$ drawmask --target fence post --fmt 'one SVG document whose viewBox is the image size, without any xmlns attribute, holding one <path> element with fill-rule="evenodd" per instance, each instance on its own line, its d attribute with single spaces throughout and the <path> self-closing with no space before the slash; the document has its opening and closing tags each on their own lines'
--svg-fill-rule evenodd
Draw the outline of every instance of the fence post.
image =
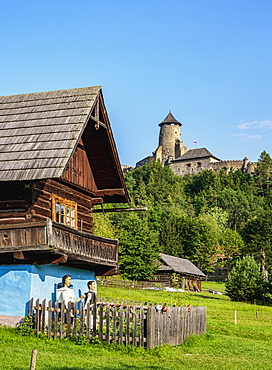
<svg viewBox="0 0 272 370">
<path fill-rule="evenodd" d="M 56 339 L 58 335 L 58 326 L 59 310 L 58 308 L 59 304 L 57 300 L 55 303 L 55 308 L 54 312 L 55 310 L 54 323 L 54 339 Z"/>
<path fill-rule="evenodd" d="M 110 307 L 109 303 L 107 303 L 106 308 L 106 340 L 109 344 L 110 342 Z"/>
<path fill-rule="evenodd" d="M 39 299 L 36 300 L 35 311 L 35 324 L 36 334 L 38 337 L 38 333 L 40 329 L 40 319 L 39 304 Z"/>
<path fill-rule="evenodd" d="M 121 345 L 123 344 L 123 305 L 120 306 L 119 315 L 119 331 L 118 344 Z"/>
<path fill-rule="evenodd" d="M 51 299 L 48 303 L 48 329 L 47 334 L 49 338 L 51 338 L 52 328 L 52 310 L 53 312 L 52 307 L 52 301 Z"/>
<path fill-rule="evenodd" d="M 116 343 L 116 321 L 117 317 L 116 312 L 116 306 L 115 304 L 112 308 L 112 318 L 113 322 L 112 329 L 112 337 L 113 343 Z"/>
<path fill-rule="evenodd" d="M 146 338 L 145 324 L 145 320 L 144 315 L 145 317 L 144 309 L 141 302 L 140 313 L 140 346 L 143 347 L 144 347 L 145 338 Z"/>
<path fill-rule="evenodd" d="M 66 307 L 65 309 L 64 301 L 61 302 L 60 315 L 60 338 L 63 339 L 64 337 L 64 331 L 65 315 L 65 311 L 67 311 Z"/>
<path fill-rule="evenodd" d="M 137 308 L 135 305 L 133 308 L 132 316 L 133 324 L 133 328 L 132 343 L 135 347 L 136 346 L 137 330 Z"/>
<path fill-rule="evenodd" d="M 37 352 L 39 351 L 35 350 L 32 350 L 31 362 L 30 366 L 30 370 L 35 370 L 36 366 L 36 362 Z"/>
<path fill-rule="evenodd" d="M 100 322 L 99 323 L 99 338 L 102 342 L 103 338 L 103 310 L 104 304 L 102 303 L 100 303 L 99 308 L 99 318 Z"/>
<path fill-rule="evenodd" d="M 147 349 L 153 348 L 154 344 L 153 327 L 154 316 L 155 312 L 155 308 L 149 307 L 147 308 L 146 317 L 146 343 Z"/>
<path fill-rule="evenodd" d="M 130 343 L 130 307 L 131 306 L 127 305 L 126 310 L 126 333 L 125 344 L 128 346 Z"/>
<path fill-rule="evenodd" d="M 92 306 L 93 322 L 93 327 L 92 331 L 93 329 L 92 333 L 93 337 L 96 337 L 97 330 L 96 332 L 97 324 L 97 303 L 94 303 L 93 308 Z"/>
<path fill-rule="evenodd" d="M 42 307 L 41 316 L 41 331 L 44 332 L 45 328 L 45 312 L 46 300 L 45 298 L 42 302 L 42 304 L 41 309 Z"/>
<path fill-rule="evenodd" d="M 80 313 L 80 335 L 83 335 L 84 333 L 84 311 L 83 307 L 84 303 L 82 301 L 80 304 L 79 315 Z M 77 308 L 76 303 L 74 303 L 75 315 L 77 315 Z"/>
</svg>

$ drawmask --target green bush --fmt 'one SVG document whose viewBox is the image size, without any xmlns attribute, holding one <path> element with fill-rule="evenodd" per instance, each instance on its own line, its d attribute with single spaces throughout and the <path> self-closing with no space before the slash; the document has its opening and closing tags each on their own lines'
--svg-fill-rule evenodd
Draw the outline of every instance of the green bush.
<svg viewBox="0 0 272 370">
<path fill-rule="evenodd" d="M 267 283 L 261 270 L 261 266 L 255 260 L 252 256 L 246 256 L 241 259 L 237 260 L 230 274 L 226 283 L 226 293 L 233 301 L 237 301 L 255 303 L 264 303 L 267 297 L 267 288 L 266 290 Z"/>
</svg>

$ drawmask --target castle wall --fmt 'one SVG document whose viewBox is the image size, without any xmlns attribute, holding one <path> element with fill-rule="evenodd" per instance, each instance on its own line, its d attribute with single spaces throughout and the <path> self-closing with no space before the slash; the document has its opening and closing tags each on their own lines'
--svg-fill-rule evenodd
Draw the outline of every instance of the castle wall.
<svg viewBox="0 0 272 370">
<path fill-rule="evenodd" d="M 189 159 L 186 161 L 174 161 L 170 163 L 170 167 L 176 175 L 178 175 L 182 176 L 186 174 L 196 174 L 200 172 L 204 169 L 212 169 L 211 165 L 216 164 L 212 162 L 213 158 L 208 157 L 208 158 Z"/>
<path fill-rule="evenodd" d="M 218 172 L 222 169 L 226 169 L 228 173 L 232 167 L 234 171 L 239 169 L 242 170 L 244 169 L 246 172 L 251 174 L 255 172 L 254 171 L 256 164 L 257 163 L 251 162 L 246 163 L 246 167 L 244 167 L 244 160 L 234 160 L 218 161 L 212 162 L 211 159 L 213 158 L 200 158 L 198 159 L 188 159 L 188 161 L 182 161 L 174 162 L 176 161 L 170 163 L 170 167 L 176 175 L 183 176 L 187 174 L 199 174 L 203 169 L 207 170 L 211 169 L 215 172 Z"/>
</svg>

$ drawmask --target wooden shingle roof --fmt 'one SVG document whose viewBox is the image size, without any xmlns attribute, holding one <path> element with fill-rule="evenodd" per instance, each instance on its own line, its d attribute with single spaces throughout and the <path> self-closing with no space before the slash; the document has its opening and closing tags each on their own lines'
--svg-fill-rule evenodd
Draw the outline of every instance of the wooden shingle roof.
<svg viewBox="0 0 272 370">
<path fill-rule="evenodd" d="M 50 178 L 58 178 L 63 174 L 66 165 L 86 125 L 94 104 L 101 90 L 100 86 L 92 87 L 27 94 L 0 97 L 0 181 L 32 180 Z"/>
<path fill-rule="evenodd" d="M 171 270 L 175 272 L 187 275 L 192 275 L 201 277 L 205 277 L 205 274 L 195 266 L 192 262 L 187 259 L 179 258 L 177 257 L 164 254 L 160 253 L 160 259 L 164 264 L 165 265 L 161 265 L 158 271 L 171 271 Z"/>
</svg>

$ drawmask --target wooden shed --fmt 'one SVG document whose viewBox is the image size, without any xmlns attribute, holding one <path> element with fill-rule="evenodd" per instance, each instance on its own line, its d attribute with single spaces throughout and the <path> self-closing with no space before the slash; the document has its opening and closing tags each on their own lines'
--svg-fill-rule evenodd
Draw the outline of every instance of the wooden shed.
<svg viewBox="0 0 272 370">
<path fill-rule="evenodd" d="M 118 241 L 93 235 L 92 209 L 95 205 L 107 203 L 128 203 L 129 199 L 100 85 L 92 87 L 0 97 L 0 265 L 22 265 L 53 264 L 90 270 L 101 275 L 117 267 L 118 261 Z"/>
<path fill-rule="evenodd" d="M 158 262 L 159 266 L 157 273 L 153 279 L 161 283 L 166 286 L 173 287 L 179 287 L 183 289 L 197 291 L 201 291 L 201 279 L 205 278 L 205 274 L 196 267 L 192 262 L 187 259 L 180 258 L 164 254 L 160 254 L 160 258 Z"/>
</svg>

